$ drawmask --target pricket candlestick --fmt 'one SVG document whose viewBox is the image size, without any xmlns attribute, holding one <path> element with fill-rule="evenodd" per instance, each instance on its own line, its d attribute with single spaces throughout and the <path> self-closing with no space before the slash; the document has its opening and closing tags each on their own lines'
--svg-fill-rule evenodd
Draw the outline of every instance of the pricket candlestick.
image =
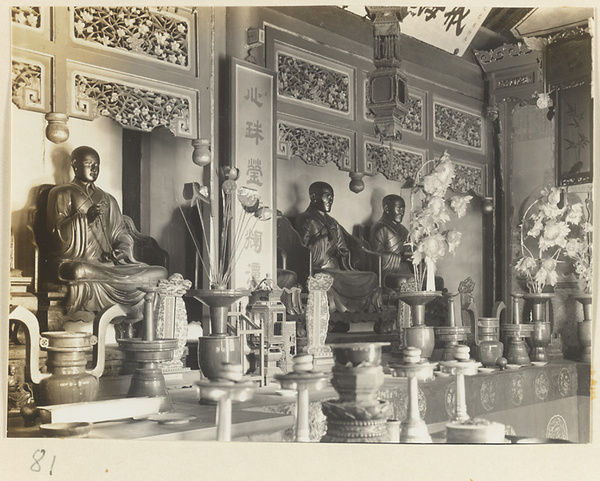
<svg viewBox="0 0 600 481">
<path fill-rule="evenodd" d="M 154 300 L 156 295 L 157 287 L 143 287 L 138 289 L 146 293 L 144 300 L 144 329 L 143 338 L 121 339 L 117 340 L 120 348 L 124 353 L 127 360 L 136 362 L 137 366 L 133 374 L 127 397 L 153 397 L 160 396 L 165 398 L 160 407 L 161 412 L 174 411 L 166 386 L 161 367 L 161 361 L 170 361 L 173 356 L 173 352 L 177 347 L 177 339 L 155 339 L 154 312 Z"/>
<path fill-rule="evenodd" d="M 465 381 L 464 376 L 477 374 L 478 369 L 482 364 L 469 358 L 470 347 L 466 346 L 456 346 L 454 350 L 454 355 L 455 359 L 450 361 L 443 361 L 439 363 L 446 371 L 454 372 L 456 389 L 455 400 L 455 412 L 452 421 L 464 422 L 470 418 L 467 412 L 466 398 Z"/>
<path fill-rule="evenodd" d="M 275 379 L 280 383 L 282 389 L 289 389 L 297 391 L 296 439 L 297 442 L 310 442 L 309 419 L 309 394 L 311 390 L 321 390 L 326 384 L 328 379 L 323 372 L 314 371 L 313 356 L 309 354 L 298 354 L 293 359 L 293 372 L 275 375 Z"/>
<path fill-rule="evenodd" d="M 389 365 L 392 374 L 397 377 L 408 377 L 408 401 L 407 416 L 402 422 L 400 426 L 400 443 L 431 443 L 432 439 L 428 432 L 425 421 L 420 416 L 418 404 L 418 379 L 430 379 L 433 375 L 433 370 L 436 364 L 428 362 L 421 362 L 421 350 L 414 347 L 408 347 L 404 349 L 403 363 L 393 364 Z"/>
<path fill-rule="evenodd" d="M 457 324 L 455 316 L 454 301 L 459 292 L 453 293 L 444 293 L 448 306 L 448 326 L 440 326 L 434 328 L 436 339 L 437 339 L 445 343 L 441 361 L 454 360 L 454 347 L 458 345 L 458 343 L 467 339 L 467 336 L 470 332 L 470 326 L 457 326 Z"/>
<path fill-rule="evenodd" d="M 502 324 L 502 330 L 509 340 L 508 345 L 507 360 L 509 364 L 524 365 L 530 365 L 531 362 L 527 352 L 527 347 L 524 338 L 531 336 L 533 329 L 533 324 L 521 324 L 521 302 L 524 294 L 514 293 L 510 295 L 513 299 L 513 320 L 512 324 Z"/>
<path fill-rule="evenodd" d="M 231 441 L 232 407 L 233 402 L 243 402 L 252 399 L 256 385 L 251 381 L 245 380 L 242 371 L 242 364 L 222 363 L 220 371 L 215 378 L 202 380 L 196 383 L 200 389 L 200 397 L 217 403 L 216 414 L 217 436 L 217 441 Z"/>
</svg>

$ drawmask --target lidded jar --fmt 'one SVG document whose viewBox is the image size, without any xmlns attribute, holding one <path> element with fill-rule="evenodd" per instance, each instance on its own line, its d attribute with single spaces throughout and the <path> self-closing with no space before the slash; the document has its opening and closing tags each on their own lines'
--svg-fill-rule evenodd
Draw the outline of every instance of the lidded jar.
<svg viewBox="0 0 600 481">
<path fill-rule="evenodd" d="M 480 362 L 486 367 L 494 367 L 498 358 L 502 357 L 503 353 L 504 345 L 499 339 L 499 326 L 500 322 L 498 318 L 493 318 L 479 317 L 476 324 L 477 330 L 477 351 Z"/>
</svg>

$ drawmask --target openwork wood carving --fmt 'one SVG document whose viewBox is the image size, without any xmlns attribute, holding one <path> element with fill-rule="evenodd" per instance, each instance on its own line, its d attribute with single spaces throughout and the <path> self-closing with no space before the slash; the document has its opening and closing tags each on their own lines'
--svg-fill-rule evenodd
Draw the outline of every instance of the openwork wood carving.
<svg viewBox="0 0 600 481">
<path fill-rule="evenodd" d="M 42 79 L 43 71 L 42 66 L 15 60 L 12 60 L 12 70 L 11 74 L 12 80 L 12 102 L 18 107 L 22 109 L 30 109 L 39 110 L 43 108 L 42 97 Z"/>
<path fill-rule="evenodd" d="M 365 145 L 366 149 L 367 165 L 372 164 L 372 171 L 382 173 L 387 179 L 402 182 L 414 179 L 417 172 L 422 165 L 424 158 L 423 154 L 416 153 L 396 148 L 391 148 L 387 145 L 384 145 L 368 142 Z"/>
<path fill-rule="evenodd" d="M 77 113 L 91 119 L 101 116 L 106 116 L 116 121 L 125 127 L 145 131 L 150 131 L 159 126 L 164 126 L 177 135 L 188 137 L 193 133 L 190 121 L 191 100 L 187 98 L 135 86 L 130 86 L 112 81 L 104 80 L 81 74 L 75 74 L 74 79 L 75 104 L 72 109 Z"/>
<path fill-rule="evenodd" d="M 282 155 L 289 159 L 295 156 L 300 157 L 307 165 L 324 166 L 331 162 L 335 163 L 341 170 L 347 170 L 351 168 L 350 151 L 350 138 L 332 134 L 327 132 L 292 125 L 282 122 L 278 122 L 278 154 Z"/>
<path fill-rule="evenodd" d="M 434 138 L 440 139 L 457 144 L 478 149 L 482 149 L 482 119 L 480 115 L 477 115 L 445 105 L 436 102 L 434 105 Z"/>
<path fill-rule="evenodd" d="M 185 67 L 189 66 L 190 34 L 190 25 L 186 19 L 151 10 L 147 8 L 125 7 L 73 7 L 72 32 L 75 39 L 108 48 L 122 50 L 176 66 Z"/>
<path fill-rule="evenodd" d="M 277 75 L 278 95 L 306 102 L 316 106 L 343 113 L 349 113 L 350 78 L 347 74 L 313 63 L 294 57 L 292 55 L 280 52 L 277 56 Z"/>
<path fill-rule="evenodd" d="M 483 166 L 474 166 L 462 164 L 458 162 L 455 162 L 455 177 L 450 187 L 455 193 L 466 193 L 472 190 L 476 195 L 485 196 L 485 187 L 484 170 Z"/>
<path fill-rule="evenodd" d="M 402 129 L 411 132 L 419 134 L 423 133 L 423 100 L 419 97 L 410 95 L 407 103 L 408 107 L 408 112 L 402 115 L 400 124 Z"/>
<path fill-rule="evenodd" d="M 21 26 L 36 29 L 42 29 L 42 20 L 41 7 L 12 6 L 11 9 L 11 18 L 12 22 Z"/>
</svg>

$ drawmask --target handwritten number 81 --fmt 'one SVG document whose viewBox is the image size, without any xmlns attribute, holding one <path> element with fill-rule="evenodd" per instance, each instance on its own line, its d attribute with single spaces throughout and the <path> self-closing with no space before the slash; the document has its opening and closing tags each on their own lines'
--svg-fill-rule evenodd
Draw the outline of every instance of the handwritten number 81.
<svg viewBox="0 0 600 481">
<path fill-rule="evenodd" d="M 41 472 L 41 465 L 40 463 L 45 456 L 46 452 L 44 449 L 39 449 L 34 452 L 32 456 L 34 463 L 30 466 L 30 470 L 34 472 Z M 49 473 L 50 475 L 54 474 L 52 472 L 55 461 L 56 456 L 53 456 L 52 462 Z"/>
</svg>

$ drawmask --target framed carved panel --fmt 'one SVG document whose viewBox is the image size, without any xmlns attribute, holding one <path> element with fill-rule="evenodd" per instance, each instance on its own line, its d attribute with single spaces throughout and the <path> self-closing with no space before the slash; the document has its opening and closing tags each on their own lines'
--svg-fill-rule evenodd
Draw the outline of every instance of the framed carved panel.
<svg viewBox="0 0 600 481">
<path fill-rule="evenodd" d="M 51 31 L 53 10 L 49 7 L 45 6 L 11 6 L 11 21 L 13 37 L 13 41 L 20 37 L 30 39 L 36 38 L 46 40 L 52 40 L 52 29 Z"/>
<path fill-rule="evenodd" d="M 561 186 L 568 186 L 591 183 L 593 179 L 593 101 L 591 97 L 591 87 L 587 82 L 577 86 L 557 91 L 557 123 L 557 183 Z"/>
<path fill-rule="evenodd" d="M 13 48 L 11 62 L 12 98 L 12 102 L 20 109 L 37 111 L 46 113 L 52 110 L 51 100 L 52 96 L 51 84 L 52 78 L 52 58 L 43 54 L 17 48 Z"/>
<path fill-rule="evenodd" d="M 177 14 L 169 11 L 168 7 L 157 8 L 141 7 L 101 7 L 83 6 L 70 8 L 70 38 L 76 44 L 99 49 L 114 55 L 125 55 L 168 68 L 184 71 L 195 71 L 195 24 L 193 15 L 179 9 Z"/>
<path fill-rule="evenodd" d="M 451 159 L 455 166 L 455 176 L 450 187 L 455 193 L 465 194 L 469 193 L 484 197 L 487 193 L 486 170 L 488 165 L 484 164 L 479 164 L 458 159 L 451 156 Z"/>
<path fill-rule="evenodd" d="M 158 127 L 165 127 L 178 137 L 196 139 L 197 135 L 197 91 L 140 77 L 78 63 L 68 60 L 67 67 L 71 96 L 68 108 L 68 115 L 89 120 L 102 116 L 111 118 L 126 128 L 149 132 Z"/>
<path fill-rule="evenodd" d="M 334 163 L 341 170 L 350 172 L 353 168 L 352 161 L 355 157 L 354 152 L 354 141 L 355 133 L 341 129 L 336 129 L 330 126 L 290 116 L 279 114 L 277 125 L 277 156 L 287 159 L 298 158 L 309 165 L 323 166 L 329 163 Z"/>
<path fill-rule="evenodd" d="M 483 119 L 481 112 L 477 112 L 444 100 L 434 99 L 433 106 L 433 139 L 459 147 L 479 151 L 484 151 L 484 140 Z"/>
<path fill-rule="evenodd" d="M 375 138 L 366 138 L 364 142 L 364 153 L 366 169 L 367 173 L 372 174 L 382 173 L 386 179 L 400 182 L 404 186 L 408 186 L 412 185 L 415 176 L 426 160 L 427 154 L 426 150 L 385 142 L 381 142 Z"/>
<path fill-rule="evenodd" d="M 279 102 L 287 102 L 345 118 L 354 119 L 355 91 L 355 69 L 350 66 L 323 56 L 284 43 L 276 40 L 273 45 L 273 65 L 277 73 L 277 97 Z"/>
</svg>

